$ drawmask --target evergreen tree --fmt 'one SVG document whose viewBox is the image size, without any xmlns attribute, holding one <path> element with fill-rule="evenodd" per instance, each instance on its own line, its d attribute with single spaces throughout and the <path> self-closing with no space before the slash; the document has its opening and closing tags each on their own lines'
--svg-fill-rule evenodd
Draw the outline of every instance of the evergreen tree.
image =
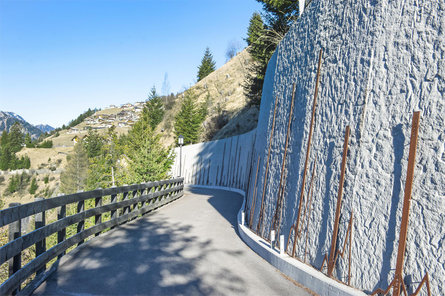
<svg viewBox="0 0 445 296">
<path fill-rule="evenodd" d="M 199 81 L 214 71 L 215 71 L 215 62 L 213 61 L 213 57 L 211 53 L 209 48 L 207 47 L 205 51 L 204 56 L 202 59 L 201 64 L 198 68 L 197 80 Z"/>
<path fill-rule="evenodd" d="M 161 180 L 168 178 L 169 171 L 173 163 L 173 155 L 170 150 L 162 147 L 159 143 L 160 139 L 160 135 L 156 135 L 151 129 L 143 139 L 138 148 L 129 155 L 131 163 L 129 167 L 128 178 L 127 176 L 128 183 L 138 183 L 150 181 Z"/>
<path fill-rule="evenodd" d="M 33 142 L 29 133 L 28 132 L 25 136 L 25 138 L 24 142 L 27 148 L 35 148 L 35 146 Z"/>
<path fill-rule="evenodd" d="M 182 135 L 184 138 L 184 144 L 189 144 L 198 142 L 201 130 L 201 125 L 204 120 L 207 113 L 207 108 L 206 104 L 199 106 L 195 103 L 196 98 L 193 92 L 192 93 L 190 90 L 185 92 L 183 101 L 181 105 L 181 108 L 175 118 L 175 132 L 176 136 Z"/>
<path fill-rule="evenodd" d="M 0 170 L 7 170 L 9 169 L 9 165 L 11 161 L 12 157 L 12 154 L 9 148 L 9 145 L 2 145 L 1 149 L 0 158 Z"/>
<path fill-rule="evenodd" d="M 138 183 L 163 179 L 167 178 L 173 161 L 173 155 L 170 148 L 163 148 L 160 142 L 160 135 L 155 134 L 154 130 L 152 129 L 150 120 L 148 114 L 148 109 L 144 108 L 142 116 L 140 118 L 133 126 L 130 130 L 127 137 L 125 137 L 125 141 L 127 144 L 125 147 L 125 153 L 129 162 L 127 173 L 125 177 L 127 183 Z"/>
<path fill-rule="evenodd" d="M 60 178 L 61 180 L 61 191 L 66 194 L 73 193 L 77 192 L 84 189 L 86 184 L 87 178 L 88 161 L 87 154 L 81 143 L 77 143 L 74 147 L 74 151 L 69 157 L 67 165 L 64 172 L 63 171 Z"/>
<path fill-rule="evenodd" d="M 82 141 L 82 144 L 87 153 L 88 158 L 92 158 L 98 156 L 102 153 L 102 148 L 104 144 L 104 138 L 96 131 L 90 128 L 87 134 Z"/>
<path fill-rule="evenodd" d="M 254 12 L 249 22 L 248 32 L 247 33 L 247 37 L 245 40 L 249 46 L 253 45 L 263 33 L 264 27 L 263 21 L 260 14 L 256 12 Z"/>
<path fill-rule="evenodd" d="M 247 77 L 243 86 L 245 94 L 250 100 L 252 104 L 260 104 L 265 73 L 269 61 L 278 44 L 282 39 L 289 29 L 291 24 L 298 18 L 298 1 L 286 0 L 256 0 L 263 4 L 264 14 L 264 19 L 257 13 L 253 14 L 250 20 L 246 40 L 249 45 L 248 50 L 254 61 L 250 68 L 250 73 Z"/>
<path fill-rule="evenodd" d="M 156 92 L 156 88 L 154 87 L 153 87 L 150 92 L 149 97 L 148 95 L 148 100 L 145 107 L 148 110 L 142 114 L 148 118 L 143 119 L 147 121 L 148 121 L 153 131 L 162 120 L 164 116 L 164 108 L 162 100 L 158 95 Z"/>
<path fill-rule="evenodd" d="M 119 157 L 122 153 L 122 149 L 114 126 L 110 128 L 105 136 L 99 138 L 102 142 L 100 151 L 93 157 L 89 158 L 87 189 L 92 190 L 98 188 L 98 187 L 105 188 L 112 186 L 113 184 L 112 176 L 113 172 L 117 172 L 117 165 Z M 116 179 L 116 183 L 123 183 Z"/>
<path fill-rule="evenodd" d="M 0 139 L 0 146 L 4 146 L 8 144 L 8 134 L 6 130 L 3 130 L 2 135 Z"/>
<path fill-rule="evenodd" d="M 9 133 L 8 138 L 9 146 L 11 150 L 12 153 L 16 153 L 22 149 L 22 146 L 25 142 L 25 136 L 23 132 L 22 131 L 22 127 L 20 123 L 19 122 L 15 122 L 12 126 Z"/>
</svg>

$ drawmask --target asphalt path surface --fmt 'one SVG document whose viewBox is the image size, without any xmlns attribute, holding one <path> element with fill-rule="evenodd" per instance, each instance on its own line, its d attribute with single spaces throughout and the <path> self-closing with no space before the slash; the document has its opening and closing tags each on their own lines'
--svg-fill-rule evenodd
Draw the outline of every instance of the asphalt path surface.
<svg viewBox="0 0 445 296">
<path fill-rule="evenodd" d="M 115 229 L 91 241 L 74 251 L 74 258 L 61 263 L 57 270 L 33 293 L 37 295 L 216 295 L 311 295 L 308 291 L 287 279 L 277 270 L 251 250 L 237 235 L 236 216 L 242 204 L 242 197 L 238 194 L 225 191 L 194 188 L 187 190 L 182 198 L 139 219 Z"/>
</svg>

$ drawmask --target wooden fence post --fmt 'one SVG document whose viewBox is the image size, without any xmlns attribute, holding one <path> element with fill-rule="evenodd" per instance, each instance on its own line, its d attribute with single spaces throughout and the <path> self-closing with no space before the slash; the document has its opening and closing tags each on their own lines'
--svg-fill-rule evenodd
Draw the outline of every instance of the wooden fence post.
<svg viewBox="0 0 445 296">
<path fill-rule="evenodd" d="M 102 193 L 101 196 L 95 198 L 95 206 L 96 208 L 102 206 Z M 95 225 L 101 224 L 102 222 L 102 214 L 98 214 L 100 215 L 95 215 Z M 100 235 L 100 232 L 95 234 L 96 237 Z M 99 188 L 97 189 L 101 189 L 103 188 Z"/>
<path fill-rule="evenodd" d="M 85 205 L 85 201 L 83 200 L 81 201 L 79 201 L 77 205 L 77 213 L 80 213 L 84 211 Z M 83 220 L 79 222 L 77 226 L 77 233 L 79 233 L 83 231 L 85 227 L 85 220 Z M 84 240 L 82 240 L 78 243 L 78 247 L 79 246 L 84 243 Z M 81 190 L 80 192 L 82 192 Z"/>
<path fill-rule="evenodd" d="M 110 217 L 111 215 L 110 219 L 112 220 L 117 218 L 118 216 L 118 211 L 116 210 L 111 210 L 110 213 Z M 117 194 L 113 194 L 112 193 L 111 198 L 110 204 L 113 204 L 117 202 Z M 113 229 L 116 227 L 114 226 L 112 227 L 110 228 Z"/>
<path fill-rule="evenodd" d="M 60 220 L 65 218 L 66 216 L 66 205 L 63 205 L 59 207 L 58 212 L 57 219 Z M 58 245 L 66 239 L 66 228 L 61 229 L 63 230 L 58 231 L 57 237 L 58 239 Z M 64 251 L 58 256 L 59 260 L 66 252 Z"/>
<path fill-rule="evenodd" d="M 9 224 L 9 240 L 10 242 L 20 237 L 21 235 L 21 219 Z M 19 254 L 8 260 L 9 270 L 9 278 L 21 268 L 21 251 Z M 10 207 L 20 206 L 22 204 L 18 203 L 10 203 L 9 206 Z M 19 288 L 14 291 L 13 291 L 12 295 L 16 295 L 19 290 Z"/>
<path fill-rule="evenodd" d="M 123 200 L 128 200 L 129 198 L 129 192 L 124 192 L 123 195 Z M 127 205 L 126 207 L 124 207 L 123 211 L 123 215 L 128 214 L 130 209 Z"/>
<path fill-rule="evenodd" d="M 38 213 L 35 216 L 35 229 L 38 229 L 44 226 L 45 226 L 46 221 L 45 220 L 45 211 Z M 43 239 L 35 244 L 35 256 L 37 257 L 46 251 L 46 238 Z M 44 265 L 41 269 L 37 270 L 36 275 L 41 274 L 46 269 L 46 265 Z M 41 197 L 37 197 L 36 199 L 35 197 L 35 201 L 39 201 L 45 199 Z"/>
</svg>

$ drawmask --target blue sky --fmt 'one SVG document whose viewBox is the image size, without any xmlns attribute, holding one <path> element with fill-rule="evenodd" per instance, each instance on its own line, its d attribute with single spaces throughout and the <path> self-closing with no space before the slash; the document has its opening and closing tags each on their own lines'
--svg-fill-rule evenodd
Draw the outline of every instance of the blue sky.
<svg viewBox="0 0 445 296">
<path fill-rule="evenodd" d="M 256 11 L 261 11 L 261 5 L 254 0 L 161 0 L 84 0 L 0 0 L 0 111 L 14 111 L 32 124 L 46 123 L 58 128 L 89 108 L 102 108 L 112 104 L 120 104 L 144 100 L 153 85 L 162 94 L 164 79 L 167 73 L 170 92 L 178 93 L 196 82 L 197 69 L 206 47 L 210 48 L 218 68 L 226 62 L 225 54 L 229 43 L 237 43 L 243 49 L 246 45 L 244 41 L 250 16 Z"/>
</svg>

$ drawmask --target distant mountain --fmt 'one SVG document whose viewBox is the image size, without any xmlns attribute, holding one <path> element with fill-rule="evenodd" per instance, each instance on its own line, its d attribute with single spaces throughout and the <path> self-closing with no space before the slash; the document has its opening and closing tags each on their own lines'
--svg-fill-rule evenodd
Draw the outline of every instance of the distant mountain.
<svg viewBox="0 0 445 296">
<path fill-rule="evenodd" d="M 48 132 L 48 133 L 54 130 L 56 128 L 51 127 L 50 125 L 44 124 L 38 124 L 40 125 L 35 125 L 35 127 L 36 127 L 44 133 Z"/>
<path fill-rule="evenodd" d="M 23 127 L 24 131 L 24 133 L 29 133 L 31 136 L 31 138 L 35 139 L 39 137 L 42 133 L 42 131 L 38 128 L 32 125 L 26 121 L 20 116 L 19 115 L 12 112 L 10 112 L 0 111 L 0 132 L 4 131 L 2 130 L 6 130 L 9 132 L 10 129 L 15 122 L 19 122 Z"/>
</svg>

